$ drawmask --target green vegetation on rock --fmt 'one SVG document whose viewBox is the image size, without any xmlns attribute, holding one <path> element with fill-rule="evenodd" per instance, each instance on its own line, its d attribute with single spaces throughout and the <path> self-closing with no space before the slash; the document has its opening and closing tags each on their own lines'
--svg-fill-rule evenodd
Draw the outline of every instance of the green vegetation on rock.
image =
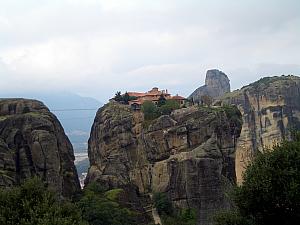
<svg viewBox="0 0 300 225">
<path fill-rule="evenodd" d="M 145 101 L 142 105 L 142 112 L 144 113 L 144 117 L 147 122 L 147 120 L 149 121 L 153 120 L 161 116 L 162 115 L 170 115 L 172 111 L 180 108 L 180 106 L 178 102 L 174 100 L 167 100 L 165 101 L 161 100 L 160 106 L 156 106 L 152 101 Z"/>
<path fill-rule="evenodd" d="M 32 179 L 25 182 L 25 183 L 18 187 L 0 189 L 0 224 L 5 225 L 46 225 L 87 225 L 87 223 L 82 220 L 81 211 L 78 207 L 70 202 L 61 200 L 52 192 L 48 190 L 42 182 L 37 177 Z"/>
<path fill-rule="evenodd" d="M 160 113 L 157 106 L 151 101 L 145 101 L 142 105 L 142 111 L 144 114 L 145 121 L 146 120 L 152 120 L 158 118 L 160 115 Z"/>
<path fill-rule="evenodd" d="M 270 224 L 275 225 L 285 225 L 296 224 L 296 221 L 300 221 L 300 136 L 298 134 L 293 136 L 294 140 L 289 142 L 285 141 L 280 145 L 274 147 L 273 150 L 266 150 L 262 153 L 259 153 L 248 167 L 244 175 L 244 181 L 242 185 L 235 188 L 232 194 L 232 199 L 236 207 L 231 211 L 219 213 L 215 218 L 215 225 L 266 225 Z"/>
<path fill-rule="evenodd" d="M 35 177 L 26 181 L 23 185 L 10 188 L 4 188 L 0 189 L 0 224 L 3 225 L 84 225 L 133 225 L 137 224 L 135 221 L 136 212 L 122 206 L 118 202 L 118 195 L 124 190 L 120 189 L 114 189 L 106 192 L 99 184 L 93 183 L 86 187 L 81 196 L 78 196 L 76 202 L 72 202 L 66 199 L 62 200 L 57 194 L 48 189 L 40 179 Z"/>
<path fill-rule="evenodd" d="M 120 91 L 118 91 L 115 95 L 115 97 L 113 99 L 118 102 L 128 105 L 129 103 L 129 101 L 135 100 L 138 98 L 134 96 L 129 96 L 129 95 L 126 91 L 125 94 L 122 95 Z"/>
<path fill-rule="evenodd" d="M 134 220 L 135 213 L 127 208 L 123 207 L 118 203 L 117 198 L 119 193 L 122 192 L 122 189 L 117 189 L 106 192 L 99 184 L 95 183 L 91 183 L 88 187 L 85 188 L 84 193 L 80 200 L 77 204 L 82 211 L 83 219 L 87 221 L 89 225 L 132 225 L 136 224 Z"/>
<path fill-rule="evenodd" d="M 112 201 L 116 201 L 118 198 L 119 194 L 123 192 L 123 189 L 113 189 L 111 190 L 110 190 L 105 193 L 105 197 L 110 200 Z"/>
<path fill-rule="evenodd" d="M 168 198 L 168 196 L 164 193 L 155 193 L 153 197 L 154 202 L 154 206 L 157 210 L 162 219 L 163 225 L 175 225 L 173 224 L 180 225 L 195 225 L 196 223 L 196 211 L 193 209 L 178 209 L 173 207 L 171 202 Z"/>
</svg>

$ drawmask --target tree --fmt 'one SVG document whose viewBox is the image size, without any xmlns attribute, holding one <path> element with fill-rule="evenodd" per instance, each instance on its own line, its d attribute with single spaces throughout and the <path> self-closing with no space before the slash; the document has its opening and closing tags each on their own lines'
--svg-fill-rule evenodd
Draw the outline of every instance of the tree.
<svg viewBox="0 0 300 225">
<path fill-rule="evenodd" d="M 117 200 L 117 194 L 123 190 L 118 189 L 107 192 L 97 183 L 91 183 L 86 189 L 85 187 L 84 193 L 82 197 L 78 203 L 78 206 L 82 209 L 83 217 L 85 220 L 89 222 L 89 225 L 135 225 L 134 217 L 134 213 L 127 208 L 121 207 Z"/>
<path fill-rule="evenodd" d="M 195 225 L 196 223 L 196 212 L 194 209 L 190 208 L 184 209 L 186 208 L 181 208 L 181 209 L 173 207 L 172 203 L 168 197 L 165 193 L 164 193 L 159 192 L 154 194 L 153 198 L 154 202 L 154 205 L 162 219 L 163 224 L 166 225 Z"/>
<path fill-rule="evenodd" d="M 123 95 L 125 96 L 122 96 L 122 99 L 125 104 L 129 104 L 130 98 L 129 94 L 127 92 Z"/>
<path fill-rule="evenodd" d="M 123 99 L 123 98 L 120 91 L 118 91 L 115 95 L 114 100 L 118 102 L 122 101 Z"/>
<path fill-rule="evenodd" d="M 154 206 L 155 206 L 157 210 L 160 215 L 164 214 L 171 215 L 173 213 L 173 209 L 171 201 L 169 200 L 167 195 L 165 193 L 157 192 L 159 193 L 155 193 L 153 197 L 154 202 Z"/>
<path fill-rule="evenodd" d="M 180 104 L 175 100 L 167 100 L 165 104 L 160 107 L 160 111 L 162 115 L 167 115 L 171 114 L 172 111 L 176 109 L 179 109 L 180 108 Z"/>
<path fill-rule="evenodd" d="M 300 221 L 300 144 L 299 135 L 291 142 L 285 141 L 280 145 L 274 147 L 272 151 L 266 149 L 263 153 L 259 153 L 251 164 L 246 170 L 244 176 L 244 181 L 242 185 L 235 188 L 232 194 L 232 199 L 236 206 L 235 213 L 231 212 L 219 214 L 215 220 L 218 225 L 244 224 L 267 225 L 289 225 Z"/>
<path fill-rule="evenodd" d="M 71 202 L 59 200 L 58 196 L 54 193 L 48 190 L 41 180 L 37 178 L 29 179 L 25 183 L 18 187 L 0 189 L 0 225 L 46 225 L 87 225 L 87 223 L 82 220 L 81 214 L 81 210 L 71 203 Z"/>
<path fill-rule="evenodd" d="M 156 105 L 151 101 L 145 101 L 142 105 L 142 111 L 144 114 L 145 120 L 152 120 L 158 117 L 159 117 L 160 114 Z"/>
<path fill-rule="evenodd" d="M 160 107 L 164 105 L 165 103 L 166 105 L 166 99 L 163 94 L 161 94 L 158 100 L 157 106 Z"/>
</svg>

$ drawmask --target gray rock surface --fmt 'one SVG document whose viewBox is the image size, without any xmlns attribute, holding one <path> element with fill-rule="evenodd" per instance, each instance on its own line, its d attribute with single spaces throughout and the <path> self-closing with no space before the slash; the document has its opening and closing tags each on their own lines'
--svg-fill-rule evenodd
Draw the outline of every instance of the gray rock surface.
<svg viewBox="0 0 300 225">
<path fill-rule="evenodd" d="M 193 99 L 194 102 L 200 102 L 201 100 L 201 96 L 207 95 L 213 98 L 216 98 L 221 96 L 228 92 L 230 92 L 230 82 L 226 74 L 216 69 L 211 69 L 213 70 L 208 70 L 206 74 L 205 85 L 200 87 L 193 92 L 189 97 L 189 99 Z"/>
<path fill-rule="evenodd" d="M 142 112 L 134 112 L 127 106 L 112 102 L 99 109 L 92 128 L 89 143 L 89 157 L 91 166 L 85 183 L 96 181 L 101 183 L 108 188 L 115 188 L 130 184 L 136 186 L 140 195 L 145 195 L 157 192 L 163 192 L 167 194 L 174 204 L 179 207 L 192 207 L 197 209 L 198 223 L 202 225 L 211 224 L 209 220 L 210 216 L 219 209 L 229 207 L 228 201 L 224 195 L 224 189 L 228 183 L 235 182 L 235 145 L 241 129 L 241 116 L 238 110 L 233 108 L 220 108 L 192 107 L 175 111 L 171 116 L 164 116 L 152 121 L 144 121 Z"/>
<path fill-rule="evenodd" d="M 76 170 L 74 164 L 74 155 L 72 146 L 57 118 L 52 114 L 44 104 L 36 100 L 22 99 L 0 99 L 0 186 L 7 186 L 19 184 L 27 178 L 38 176 L 42 178 L 45 182 L 49 184 L 49 187 L 66 197 L 70 197 L 80 190 L 79 182 Z"/>
<path fill-rule="evenodd" d="M 300 130 L 300 77 L 294 76 L 280 76 L 278 77 L 267 77 L 263 78 L 258 81 L 246 86 L 239 90 L 227 94 L 220 99 L 221 103 L 226 104 L 233 104 L 237 106 L 243 115 L 243 124 L 242 131 L 237 143 L 236 160 L 236 167 L 237 179 L 240 184 L 242 181 L 242 174 L 251 159 L 254 152 L 261 150 L 265 147 L 270 148 L 275 144 L 281 142 L 283 138 L 290 138 L 290 131 L 295 129 Z"/>
</svg>

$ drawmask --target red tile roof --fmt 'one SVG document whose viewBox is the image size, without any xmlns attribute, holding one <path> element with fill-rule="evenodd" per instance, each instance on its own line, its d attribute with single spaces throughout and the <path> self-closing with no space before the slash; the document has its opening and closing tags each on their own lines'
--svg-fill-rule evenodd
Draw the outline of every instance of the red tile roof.
<svg viewBox="0 0 300 225">
<path fill-rule="evenodd" d="M 177 100 L 183 100 L 187 99 L 181 96 L 175 95 L 177 96 L 173 96 L 172 99 Z"/>
</svg>

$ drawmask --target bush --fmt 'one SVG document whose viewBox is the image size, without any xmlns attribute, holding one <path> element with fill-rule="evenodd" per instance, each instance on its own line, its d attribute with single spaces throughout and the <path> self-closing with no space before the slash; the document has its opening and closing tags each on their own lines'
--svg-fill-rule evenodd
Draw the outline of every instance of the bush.
<svg viewBox="0 0 300 225">
<path fill-rule="evenodd" d="M 172 111 L 180 108 L 180 104 L 177 101 L 173 100 L 167 100 L 165 104 L 160 107 L 160 113 L 163 115 L 170 115 Z"/>
<path fill-rule="evenodd" d="M 162 216 L 163 224 L 166 225 L 196 225 L 197 221 L 196 212 L 194 209 L 189 209 L 176 209 L 172 215 L 164 215 Z"/>
<path fill-rule="evenodd" d="M 165 104 L 166 104 L 166 100 L 167 101 L 163 94 L 159 97 L 157 105 L 159 106 L 157 107 L 160 107 Z"/>
<path fill-rule="evenodd" d="M 106 192 L 100 185 L 96 183 L 92 183 L 86 188 L 82 197 L 78 203 L 78 206 L 82 209 L 83 217 L 90 225 L 135 225 L 134 218 L 135 214 L 128 209 L 120 206 L 117 200 L 117 195 L 123 191 L 122 189 L 114 189 Z"/>
<path fill-rule="evenodd" d="M 154 201 L 154 205 L 156 208 L 159 214 L 162 215 L 162 214 L 171 215 L 173 213 L 173 209 L 171 201 L 170 201 L 165 193 L 155 193 L 153 197 Z"/>
<path fill-rule="evenodd" d="M 251 164 L 246 170 L 244 176 L 244 182 L 240 187 L 236 187 L 232 194 L 232 198 L 236 206 L 236 210 L 237 214 L 231 214 L 233 212 L 223 213 L 223 224 L 219 219 L 217 225 L 226 224 L 240 224 L 233 221 L 242 221 L 248 221 L 249 224 L 255 224 L 262 225 L 266 224 L 279 225 L 288 225 L 293 224 L 297 221 L 300 221 L 300 142 L 296 135 L 295 141 L 289 142 L 285 141 L 280 145 L 274 147 L 272 151 L 267 150 L 262 153 L 259 153 Z"/>
<path fill-rule="evenodd" d="M 163 224 L 166 225 L 195 225 L 196 223 L 196 211 L 193 209 L 174 209 L 171 202 L 168 197 L 165 193 L 155 193 L 153 197 L 154 202 L 154 206 L 157 210 L 162 219 Z"/>
<path fill-rule="evenodd" d="M 142 111 L 144 114 L 145 121 L 146 120 L 152 120 L 158 118 L 160 115 L 160 113 L 156 105 L 151 101 L 145 101 L 142 105 Z"/>
<path fill-rule="evenodd" d="M 71 203 L 67 201 L 62 201 L 52 192 L 47 189 L 41 180 L 37 178 L 34 178 L 27 181 L 19 187 L 15 187 L 8 189 L 0 189 L 0 225 L 46 225 L 83 225 L 87 223 L 82 220 L 81 214 L 81 210 Z"/>
</svg>

